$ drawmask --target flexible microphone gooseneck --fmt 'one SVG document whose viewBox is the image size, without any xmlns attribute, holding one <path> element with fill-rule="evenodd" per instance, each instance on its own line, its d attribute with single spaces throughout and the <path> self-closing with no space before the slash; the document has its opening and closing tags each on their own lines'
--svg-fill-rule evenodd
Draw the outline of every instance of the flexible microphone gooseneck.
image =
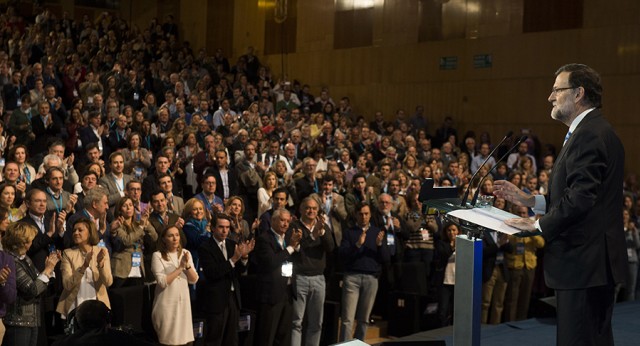
<svg viewBox="0 0 640 346">
<path fill-rule="evenodd" d="M 520 137 L 516 143 L 509 149 L 481 179 L 477 189 L 471 201 L 471 206 L 475 206 L 476 203 L 482 186 L 482 184 L 487 177 L 497 166 L 500 162 L 504 161 L 508 156 L 514 150 L 524 141 L 529 137 L 525 135 L 525 136 Z"/>
<path fill-rule="evenodd" d="M 465 207 L 469 196 L 470 190 L 470 188 L 474 179 L 480 171 L 480 170 L 487 162 L 493 155 L 500 146 L 508 139 L 513 135 L 513 131 L 510 130 L 504 137 L 497 146 L 495 146 L 493 150 L 492 150 L 484 161 L 478 168 L 474 173 L 470 179 L 467 187 L 464 194 L 460 205 L 461 207 Z"/>
</svg>

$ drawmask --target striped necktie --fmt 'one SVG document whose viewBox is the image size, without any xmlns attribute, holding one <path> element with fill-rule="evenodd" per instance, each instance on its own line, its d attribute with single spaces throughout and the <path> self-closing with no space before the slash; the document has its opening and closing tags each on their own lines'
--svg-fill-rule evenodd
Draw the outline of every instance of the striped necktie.
<svg viewBox="0 0 640 346">
<path fill-rule="evenodd" d="M 563 147 L 566 144 L 570 137 L 571 137 L 572 133 L 570 130 L 566 135 L 563 143 Z"/>
</svg>

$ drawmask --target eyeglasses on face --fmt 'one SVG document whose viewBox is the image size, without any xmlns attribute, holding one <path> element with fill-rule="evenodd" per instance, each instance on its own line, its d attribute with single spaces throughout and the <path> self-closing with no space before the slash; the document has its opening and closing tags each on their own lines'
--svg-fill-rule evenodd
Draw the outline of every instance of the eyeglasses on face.
<svg viewBox="0 0 640 346">
<path fill-rule="evenodd" d="M 557 94 L 563 91 L 578 88 L 576 87 L 566 87 L 562 88 L 554 88 L 551 90 L 551 94 Z"/>
</svg>

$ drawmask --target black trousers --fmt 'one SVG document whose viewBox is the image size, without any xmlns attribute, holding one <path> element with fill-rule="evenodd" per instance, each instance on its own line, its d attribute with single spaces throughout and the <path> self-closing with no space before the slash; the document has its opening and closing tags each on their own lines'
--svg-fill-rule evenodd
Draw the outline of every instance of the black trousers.
<svg viewBox="0 0 640 346">
<path fill-rule="evenodd" d="M 597 346 L 614 345 L 611 322 L 614 303 L 615 287 L 612 283 L 608 285 L 574 290 L 556 290 L 557 308 L 557 346 L 564 346 L 575 345 L 586 346 L 592 345 Z"/>
<path fill-rule="evenodd" d="M 239 339 L 238 339 L 239 309 L 235 295 L 233 291 L 229 291 L 228 300 L 229 303 L 222 313 L 206 315 L 206 328 L 204 337 L 206 346 L 238 345 Z"/>
<path fill-rule="evenodd" d="M 291 343 L 292 319 L 292 297 L 290 296 L 282 301 L 275 304 L 270 304 L 260 303 L 257 321 L 257 337 L 255 340 L 255 346 L 272 345 L 289 346 Z"/>
</svg>

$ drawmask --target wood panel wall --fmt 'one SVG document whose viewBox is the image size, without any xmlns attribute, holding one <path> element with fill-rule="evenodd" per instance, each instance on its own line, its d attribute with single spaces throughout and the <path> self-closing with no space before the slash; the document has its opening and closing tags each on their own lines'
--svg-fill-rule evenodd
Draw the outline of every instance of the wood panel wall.
<svg viewBox="0 0 640 346">
<path fill-rule="evenodd" d="M 389 120 L 399 107 L 410 114 L 417 104 L 424 105 L 432 133 L 446 115 L 452 115 L 461 135 L 471 128 L 477 132 L 488 131 L 496 141 L 508 130 L 531 129 L 543 142 L 560 146 L 567 128 L 549 118 L 550 106 L 547 101 L 556 69 L 565 63 L 578 62 L 589 64 L 602 74 L 604 86 L 604 112 L 617 129 L 625 145 L 628 169 L 640 172 L 640 163 L 634 159 L 640 156 L 640 146 L 633 141 L 634 134 L 640 133 L 639 100 L 636 89 L 640 80 L 640 3 L 632 0 L 614 0 L 604 5 L 596 0 L 583 0 L 583 29 L 522 33 L 523 1 L 471 0 L 466 2 L 479 5 L 479 12 L 467 15 L 465 38 L 439 41 L 419 42 L 421 0 L 375 0 L 373 42 L 372 46 L 348 49 L 333 49 L 334 36 L 335 0 L 298 1 L 297 14 L 298 28 L 296 54 L 262 56 L 261 61 L 272 67 L 275 75 L 282 75 L 281 64 L 285 60 L 285 74 L 311 85 L 316 95 L 322 86 L 329 86 L 334 100 L 348 96 L 357 112 L 369 118 L 375 110 L 382 110 Z M 249 44 L 262 51 L 260 33 L 265 25 L 244 21 L 233 25 L 236 32 L 247 32 L 242 38 L 234 39 L 234 56 L 238 56 Z M 236 18 L 241 6 L 252 20 L 260 21 L 265 15 L 252 1 L 236 1 Z M 472 66 L 475 54 L 492 54 L 492 68 L 476 69 Z M 449 71 L 439 70 L 439 59 L 444 56 L 458 56 L 458 69 Z"/>
</svg>

